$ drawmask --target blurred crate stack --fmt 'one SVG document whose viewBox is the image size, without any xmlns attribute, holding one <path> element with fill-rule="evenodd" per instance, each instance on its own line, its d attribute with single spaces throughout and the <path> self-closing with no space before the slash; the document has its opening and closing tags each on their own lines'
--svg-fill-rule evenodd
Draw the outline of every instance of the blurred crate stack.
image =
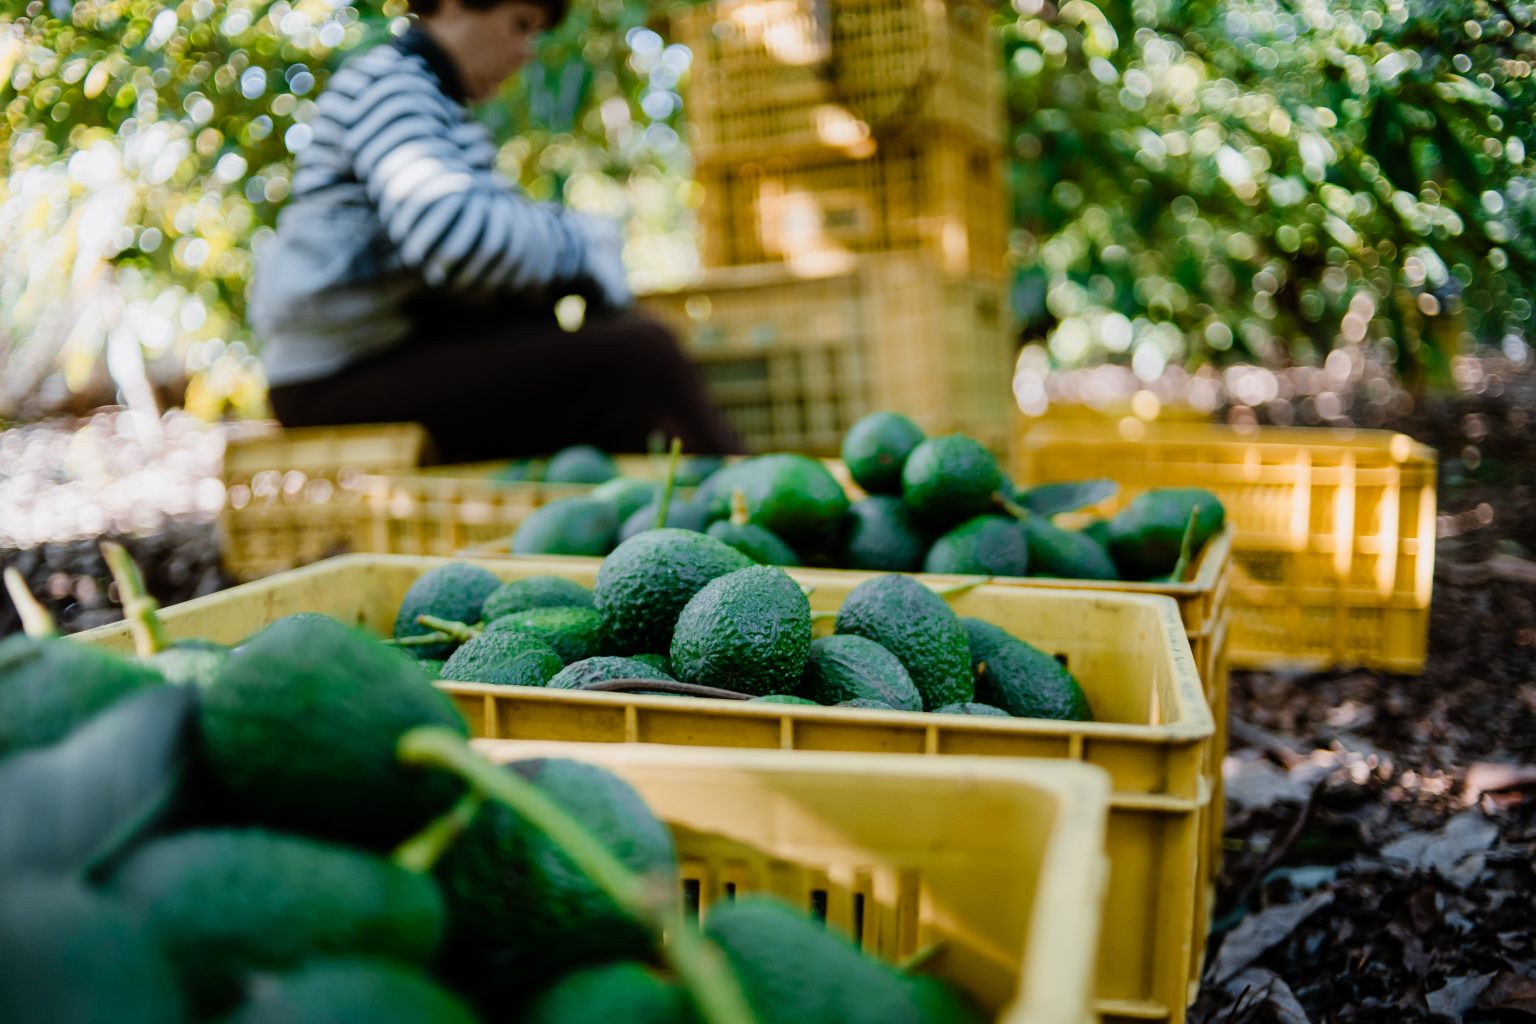
<svg viewBox="0 0 1536 1024">
<path fill-rule="evenodd" d="M 1001 50 L 989 32 L 986 7 L 964 0 L 713 0 L 675 16 L 673 36 L 694 54 L 688 94 L 697 177 L 705 190 L 699 218 L 704 275 L 686 290 L 646 297 L 645 306 L 678 329 L 703 368 L 715 398 L 752 448 L 834 454 L 848 425 L 873 408 L 898 408 L 932 431 L 964 430 L 1000 446 L 1008 437 L 1013 346 L 1004 285 L 1008 214 L 1004 188 Z"/>
</svg>

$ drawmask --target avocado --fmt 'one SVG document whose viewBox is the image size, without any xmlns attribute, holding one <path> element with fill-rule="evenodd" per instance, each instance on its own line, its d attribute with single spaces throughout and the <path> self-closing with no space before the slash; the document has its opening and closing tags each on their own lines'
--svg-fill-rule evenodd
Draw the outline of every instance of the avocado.
<svg viewBox="0 0 1536 1024">
<path fill-rule="evenodd" d="M 856 422 L 845 434 L 841 449 L 842 459 L 855 482 L 869 494 L 901 495 L 902 491 L 902 468 L 910 453 L 927 438 L 924 432 L 906 416 L 888 410 L 868 414 Z"/>
<path fill-rule="evenodd" d="M 472 623 L 481 620 L 484 601 L 502 585 L 500 579 L 483 567 L 454 561 L 428 570 L 411 585 L 402 600 L 394 625 L 393 636 L 397 639 L 433 632 L 416 620 L 424 614 L 454 621 Z M 456 645 L 451 641 L 414 647 L 411 653 L 420 658 L 447 658 Z"/>
<path fill-rule="evenodd" d="M 602 484 L 618 476 L 618 469 L 610 457 L 599 449 L 590 445 L 575 445 L 560 450 L 551 457 L 544 474 L 544 482 L 554 484 Z"/>
<path fill-rule="evenodd" d="M 706 531 L 709 536 L 741 552 L 758 564 L 778 566 L 793 566 L 799 564 L 799 557 L 793 549 L 780 538 L 765 528 L 749 523 L 738 524 L 729 520 L 719 520 L 710 525 Z"/>
<path fill-rule="evenodd" d="M 33 638 L 18 634 L 0 641 L 0 755 L 53 743 L 79 725 L 118 700 L 149 686 L 164 684 L 164 680 L 154 668 L 60 637 Z"/>
<path fill-rule="evenodd" d="M 961 622 L 969 639 L 977 699 L 1002 709 L 1012 716 L 1075 721 L 1093 721 L 1092 709 L 1079 684 L 1055 658 L 996 626 L 973 618 L 961 618 Z"/>
<path fill-rule="evenodd" d="M 624 913 L 539 830 L 525 824 L 504 804 L 487 804 L 439 861 L 434 872 L 449 908 L 449 933 L 440 967 L 483 1005 L 500 1007 L 497 1017 L 506 1017 L 505 1003 L 522 1001 L 535 989 L 563 971 L 620 958 L 648 958 L 654 943 L 644 927 Z M 670 833 L 629 785 L 601 767 L 566 760 L 536 759 L 511 763 L 504 768 L 538 788 L 584 827 L 630 870 L 648 877 L 659 893 L 676 890 L 676 855 Z"/>
<path fill-rule="evenodd" d="M 482 618 L 488 622 L 507 615 L 536 608 L 557 607 L 594 608 L 592 590 L 573 581 L 555 576 L 534 576 L 508 582 L 500 586 L 485 599 L 482 609 Z"/>
<path fill-rule="evenodd" d="M 926 555 L 923 566 L 925 572 L 993 576 L 1025 576 L 1029 567 L 1029 546 L 1019 522 L 1009 517 L 988 514 L 974 517 L 955 527 L 937 539 Z"/>
<path fill-rule="evenodd" d="M 445 777 L 401 766 L 395 752 L 401 734 L 419 725 L 440 725 L 467 736 L 466 726 L 447 697 L 434 688 L 411 658 L 323 616 L 280 620 L 243 644 L 200 698 L 201 753 L 208 774 L 223 789 L 219 799 L 238 820 L 261 823 L 353 843 L 391 847 L 452 804 L 460 786 Z"/>
<path fill-rule="evenodd" d="M 816 701 L 789 694 L 776 693 L 760 696 L 756 696 L 749 699 L 748 703 L 765 703 L 786 704 L 818 706 Z"/>
<path fill-rule="evenodd" d="M 955 434 L 925 440 L 913 450 L 902 470 L 902 496 L 917 521 L 931 528 L 943 530 L 993 509 L 995 495 L 1005 480 L 993 455 L 977 441 L 964 435 Z"/>
<path fill-rule="evenodd" d="M 592 499 L 610 502 L 615 508 L 619 522 L 623 523 L 640 508 L 653 501 L 657 497 L 658 486 L 655 482 L 623 477 L 619 477 L 595 487 L 589 495 Z"/>
<path fill-rule="evenodd" d="M 705 921 L 705 933 L 723 951 L 759 1024 L 923 1024 L 907 979 L 892 968 L 864 955 L 848 941 L 808 916 L 770 897 L 747 896 L 716 905 Z"/>
<path fill-rule="evenodd" d="M 679 615 L 671 644 L 670 659 L 681 680 L 756 695 L 787 691 L 797 683 L 806 663 L 811 637 L 810 603 L 798 584 L 777 566 L 753 566 L 718 577 L 701 588 Z"/>
<path fill-rule="evenodd" d="M 999 717 L 1011 717 L 1008 712 L 988 704 L 977 702 L 959 702 L 945 705 L 935 709 L 935 713 L 944 714 Z"/>
<path fill-rule="evenodd" d="M 970 699 L 974 692 L 966 634 L 957 616 L 944 600 L 909 576 L 892 574 L 876 577 L 859 584 L 846 598 L 837 614 L 835 632 L 862 636 L 886 648 L 905 667 L 926 709 Z"/>
<path fill-rule="evenodd" d="M 849 708 L 888 711 L 895 711 L 899 709 L 883 701 L 872 699 L 859 698 L 845 701 L 841 701 L 832 706 Z"/>
<path fill-rule="evenodd" d="M 108 881 L 109 891 L 145 925 L 197 1006 L 213 1011 L 234 1002 L 251 972 L 292 968 L 317 955 L 358 953 L 425 965 L 436 952 L 444 933 L 444 905 L 433 880 L 372 854 L 296 836 L 263 831 L 212 829 L 179 833 L 150 842 L 133 853 Z"/>
<path fill-rule="evenodd" d="M 920 1019 L 926 1024 L 984 1024 L 989 1019 L 968 995 L 947 981 L 929 976 L 912 976 L 907 979 L 909 990 L 920 1008 Z"/>
<path fill-rule="evenodd" d="M 640 659 L 647 656 L 637 656 L 633 658 L 617 657 L 596 657 L 572 663 L 550 679 L 548 686 L 553 689 L 583 689 L 592 683 L 623 679 L 650 679 L 666 681 L 677 681 L 667 670 Z"/>
<path fill-rule="evenodd" d="M 444 664 L 439 678 L 443 680 L 508 685 L 545 686 L 565 665 L 556 651 L 540 637 L 508 629 L 496 629 L 494 622 L 486 632 L 462 645 Z M 506 617 L 496 623 L 507 622 Z"/>
<path fill-rule="evenodd" d="M 445 660 L 433 659 L 417 659 L 416 665 L 424 674 L 428 680 L 435 681 L 439 680 L 445 664 Z"/>
<path fill-rule="evenodd" d="M 1098 519 L 1084 526 L 1079 532 L 1093 540 L 1107 551 L 1109 540 L 1109 520 L 1103 519 Z"/>
<path fill-rule="evenodd" d="M 1108 551 L 1125 578 L 1136 580 L 1168 575 L 1176 566 L 1184 536 L 1192 515 L 1198 511 L 1191 552 L 1197 552 L 1223 525 L 1225 516 L 1223 504 L 1209 491 L 1193 488 L 1171 488 L 1148 491 L 1138 496 L 1110 520 Z"/>
<path fill-rule="evenodd" d="M 512 459 L 493 474 L 493 479 L 499 482 L 513 483 L 536 482 L 542 478 L 545 465 L 543 461 L 526 458 Z"/>
<path fill-rule="evenodd" d="M 642 532 L 619 545 L 600 566 L 594 591 L 595 603 L 616 650 L 626 652 L 653 652 L 669 648 L 678 616 L 688 602 L 709 580 L 753 564 L 747 556 L 704 534 L 670 528 Z"/>
<path fill-rule="evenodd" d="M 479 1018 L 455 995 L 418 970 L 386 960 L 362 958 L 323 958 L 307 962 L 295 971 L 262 979 L 253 989 L 250 999 L 229 1019 L 228 1024 L 478 1024 Z"/>
<path fill-rule="evenodd" d="M 1085 533 L 1061 529 L 1044 517 L 1032 515 L 1020 524 L 1028 545 L 1031 570 L 1035 575 L 1072 579 L 1097 580 L 1115 580 L 1119 578 L 1115 564 L 1101 545 Z"/>
<path fill-rule="evenodd" d="M 504 630 L 528 635 L 543 641 L 560 657 L 563 665 L 604 654 L 605 641 L 601 616 L 592 608 L 538 608 L 503 616 L 488 622 L 486 634 Z"/>
<path fill-rule="evenodd" d="M 851 505 L 849 524 L 840 561 L 845 568 L 894 572 L 914 572 L 920 569 L 931 540 L 913 519 L 910 511 L 900 498 L 876 494 Z"/>
<path fill-rule="evenodd" d="M 637 661 L 651 666 L 666 674 L 670 678 L 675 678 L 670 660 L 666 655 L 655 653 L 630 655 L 631 660 Z"/>
<path fill-rule="evenodd" d="M 811 641 L 807 663 L 795 693 L 821 704 L 831 705 L 859 699 L 876 700 L 898 710 L 922 711 L 922 700 L 907 671 L 897 657 L 876 642 L 857 635 L 832 635 Z"/>
<path fill-rule="evenodd" d="M 706 521 L 704 508 L 700 504 L 682 499 L 674 495 L 669 502 L 665 527 L 701 532 L 705 531 Z M 655 529 L 659 506 L 658 500 L 648 503 L 625 520 L 619 534 L 621 542 L 643 532 Z"/>
<path fill-rule="evenodd" d="M 641 963 L 630 961 L 612 963 L 568 972 L 542 993 L 521 1019 L 521 1024 L 697 1024 L 698 1017 L 685 994 L 674 982 L 662 978 Z"/>
<path fill-rule="evenodd" d="M 189 639 L 175 642 L 145 659 L 145 663 L 159 672 L 166 681 L 175 684 L 211 685 L 230 653 L 228 646 L 204 640 Z"/>
<path fill-rule="evenodd" d="M 0 890 L 0 1020 L 13 1024 L 176 1024 L 187 1018 L 173 970 L 140 923 L 115 902 L 83 887 L 77 881 L 36 876 L 12 878 Z"/>
<path fill-rule="evenodd" d="M 513 534 L 512 553 L 520 555 L 546 555 L 601 556 L 611 550 L 617 540 L 619 528 L 618 514 L 614 503 L 586 497 L 560 498 L 533 510 Z"/>
<path fill-rule="evenodd" d="M 714 520 L 729 517 L 733 491 L 742 491 L 750 523 L 765 528 L 795 548 L 820 542 L 840 529 L 849 509 L 848 499 L 840 484 L 819 460 L 797 454 L 773 454 L 750 459 L 727 468 L 710 481 L 721 480 L 721 485 L 711 489 L 707 518 Z"/>
</svg>

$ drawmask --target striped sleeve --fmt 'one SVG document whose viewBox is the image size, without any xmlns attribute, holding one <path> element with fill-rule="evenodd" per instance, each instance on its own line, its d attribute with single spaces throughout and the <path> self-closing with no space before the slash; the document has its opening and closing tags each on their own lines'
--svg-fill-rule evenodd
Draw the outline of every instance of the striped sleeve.
<svg viewBox="0 0 1536 1024">
<path fill-rule="evenodd" d="M 533 202 L 497 180 L 489 168 L 469 159 L 475 147 L 490 149 L 483 128 L 462 118 L 458 107 L 442 93 L 435 79 L 415 59 L 374 52 L 370 80 L 340 102 L 332 113 L 343 127 L 344 148 L 351 156 L 354 174 L 363 186 L 404 264 L 418 271 L 431 287 L 474 293 L 530 293 L 575 280 L 583 261 L 582 241 L 561 207 Z M 488 165 L 495 151 L 483 155 Z"/>
</svg>

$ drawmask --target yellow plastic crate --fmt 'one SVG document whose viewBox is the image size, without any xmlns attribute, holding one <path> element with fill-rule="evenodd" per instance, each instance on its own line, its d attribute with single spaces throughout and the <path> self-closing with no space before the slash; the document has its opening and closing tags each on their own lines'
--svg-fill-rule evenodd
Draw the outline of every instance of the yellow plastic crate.
<svg viewBox="0 0 1536 1024">
<path fill-rule="evenodd" d="M 843 257 L 829 262 L 827 273 L 803 274 L 785 263 L 712 269 L 687 288 L 641 297 L 641 308 L 674 328 L 702 369 L 714 400 L 754 451 L 790 450 L 829 456 L 838 453 L 843 435 L 862 416 L 879 408 L 905 412 L 931 433 L 963 431 L 999 448 L 1007 443 L 1013 416 L 1008 388 L 1015 357 L 1006 295 L 1001 284 L 945 277 L 930 258 L 912 252 Z"/>
<path fill-rule="evenodd" d="M 929 257 L 930 271 L 1000 282 L 1004 275 L 1009 222 L 1003 159 L 999 147 L 971 142 L 954 132 L 937 132 L 909 140 L 886 142 L 868 159 L 797 163 L 776 155 L 735 164 L 702 167 L 695 172 L 706 196 L 699 212 L 703 263 L 708 268 L 783 262 L 792 267 L 818 266 L 843 254 L 919 250 Z"/>
<path fill-rule="evenodd" d="M 1166 597 L 985 584 L 951 599 L 955 612 L 992 622 L 1063 659 L 1082 683 L 1101 721 L 1081 723 L 879 712 L 457 683 L 440 684 L 454 699 L 477 737 L 850 752 L 1038 757 L 1098 764 L 1113 778 L 1107 839 L 1111 869 L 1094 1010 L 1113 1020 L 1172 1020 L 1182 1017 L 1198 983 L 1191 979 L 1205 936 L 1193 934 L 1205 900 L 1205 821 L 1212 795 L 1205 774 L 1214 727 L 1177 605 Z M 162 614 L 171 639 L 196 636 L 233 644 L 282 615 L 316 610 L 387 634 L 409 584 L 445 559 L 382 555 L 349 555 L 165 609 Z M 597 576 L 597 559 L 487 560 L 480 563 L 504 579 L 554 573 L 591 586 Z M 857 582 L 856 574 L 796 569 L 789 574 L 813 588 L 809 601 L 815 610 L 835 610 Z M 131 651 L 132 636 L 122 623 L 78 635 L 87 641 Z"/>
<path fill-rule="evenodd" d="M 588 494 L 594 485 L 499 480 L 499 474 L 510 465 L 506 460 L 393 471 L 369 475 L 362 485 L 368 506 L 355 536 L 354 551 L 426 555 L 454 555 L 468 550 L 500 555 L 509 553 L 511 536 L 532 511 L 551 501 Z M 638 479 L 665 480 L 666 456 L 621 455 L 613 457 L 622 475 Z M 823 462 L 849 492 L 858 493 L 840 460 L 827 459 Z M 686 488 L 675 491 L 681 497 L 692 493 Z"/>
<path fill-rule="evenodd" d="M 568 757 L 604 766 L 629 781 L 674 834 L 687 904 L 703 910 L 738 893 L 770 892 L 806 910 L 824 912 L 826 923 L 889 962 L 897 962 L 931 945 L 940 949 L 923 971 L 947 979 L 971 994 L 1001 1024 L 1086 1024 L 1105 881 L 1104 832 L 1108 782 L 1102 771 L 1072 763 L 972 758 L 887 757 L 876 760 L 845 754 L 808 754 L 791 757 L 769 752 L 610 744 L 477 741 L 481 751 L 499 762 L 535 756 Z"/>
<path fill-rule="evenodd" d="M 1002 46 L 990 33 L 987 7 L 978 3 L 922 0 L 842 0 L 831 6 L 812 0 L 718 0 L 687 9 L 673 18 L 673 36 L 693 54 L 687 96 L 694 159 L 699 166 L 774 156 L 865 156 L 887 139 L 926 136 L 936 129 L 956 130 L 1000 149 L 1004 134 Z"/>
<path fill-rule="evenodd" d="M 221 471 L 227 497 L 217 520 L 224 569 L 239 579 L 251 579 L 321 559 L 349 549 L 360 513 L 364 473 L 416 466 L 426 442 L 425 431 L 413 423 L 286 429 L 228 442 Z"/>
<path fill-rule="evenodd" d="M 1204 487 L 1220 497 L 1235 528 L 1231 660 L 1238 666 L 1322 668 L 1337 665 L 1362 665 L 1401 672 L 1421 672 L 1425 659 L 1434 562 L 1436 460 L 1434 451 L 1403 435 L 1388 432 L 1266 427 L 1249 430 L 1206 424 L 1147 424 L 1126 418 L 1115 422 L 1035 423 L 1015 439 L 1015 472 L 1022 484 L 1077 479 L 1086 467 L 1121 484 L 1120 493 L 1103 508 L 1107 512 L 1154 487 Z"/>
</svg>

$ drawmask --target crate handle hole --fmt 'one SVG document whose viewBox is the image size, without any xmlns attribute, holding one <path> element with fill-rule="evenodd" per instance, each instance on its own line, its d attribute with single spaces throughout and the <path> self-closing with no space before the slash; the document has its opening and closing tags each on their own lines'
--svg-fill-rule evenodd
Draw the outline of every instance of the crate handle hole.
<svg viewBox="0 0 1536 1024">
<path fill-rule="evenodd" d="M 828 902 L 828 892 L 824 889 L 814 889 L 810 891 L 811 912 L 818 921 L 825 923 L 827 914 Z"/>
<path fill-rule="evenodd" d="M 701 892 L 700 881 L 695 878 L 683 879 L 684 914 L 690 920 L 696 922 L 700 919 L 700 902 Z"/>
</svg>

